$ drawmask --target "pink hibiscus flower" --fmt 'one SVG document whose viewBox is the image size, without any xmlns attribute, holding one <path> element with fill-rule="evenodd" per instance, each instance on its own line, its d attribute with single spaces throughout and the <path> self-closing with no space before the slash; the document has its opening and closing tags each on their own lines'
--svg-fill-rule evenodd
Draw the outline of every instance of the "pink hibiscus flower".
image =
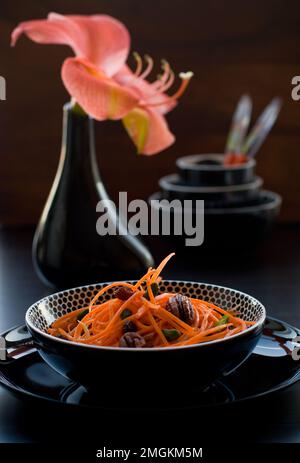
<svg viewBox="0 0 300 463">
<path fill-rule="evenodd" d="M 44 44 L 59 44 L 71 46 L 76 56 L 65 60 L 62 66 L 62 79 L 66 88 L 72 97 L 88 115 L 100 121 L 105 119 L 122 120 L 129 135 L 137 147 L 139 153 L 148 155 L 155 154 L 170 146 L 176 139 L 169 129 L 164 115 L 174 108 L 178 99 L 184 91 L 193 74 L 189 72 L 180 74 L 182 81 L 180 88 L 174 95 L 169 96 L 165 93 L 172 85 L 174 81 L 174 74 L 167 62 L 163 61 L 163 73 L 155 82 L 149 83 L 146 79 L 152 70 L 153 62 L 150 57 L 145 57 L 147 64 L 144 70 L 142 59 L 136 54 L 137 70 L 133 73 L 126 64 L 130 48 L 130 36 L 128 31 L 122 23 L 112 17 L 104 15 L 84 16 L 65 16 L 50 12 L 47 19 L 22 22 L 12 31 L 12 45 L 15 45 L 20 35 L 24 33 L 33 41 Z"/>
</svg>

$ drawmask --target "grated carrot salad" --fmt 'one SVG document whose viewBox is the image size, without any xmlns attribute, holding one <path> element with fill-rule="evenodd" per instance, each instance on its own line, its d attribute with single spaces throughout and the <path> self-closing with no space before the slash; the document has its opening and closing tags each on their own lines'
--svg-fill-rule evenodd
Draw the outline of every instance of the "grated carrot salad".
<svg viewBox="0 0 300 463">
<path fill-rule="evenodd" d="M 207 301 L 199 299 L 180 295 L 192 316 L 188 321 L 178 313 L 172 313 L 172 307 L 181 308 L 176 306 L 178 293 L 167 293 L 155 294 L 159 286 L 161 272 L 174 253 L 172 253 L 163 260 L 157 268 L 150 268 L 146 274 L 135 284 L 120 282 L 111 283 L 100 290 L 91 301 L 88 307 L 79 308 L 65 315 L 54 321 L 48 331 L 51 335 L 75 342 L 91 345 L 117 347 L 155 347 L 182 346 L 201 343 L 228 337 L 245 330 L 255 322 L 243 321 L 234 310 L 225 310 Z M 111 288 L 115 288 L 115 292 L 110 300 L 100 303 L 97 300 Z"/>
</svg>

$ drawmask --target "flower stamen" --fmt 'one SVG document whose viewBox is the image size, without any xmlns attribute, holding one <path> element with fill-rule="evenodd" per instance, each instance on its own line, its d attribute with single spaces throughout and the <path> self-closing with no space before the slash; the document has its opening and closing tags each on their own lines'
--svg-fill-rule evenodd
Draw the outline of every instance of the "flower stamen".
<svg viewBox="0 0 300 463">
<path fill-rule="evenodd" d="M 170 69 L 171 69 L 169 64 L 165 59 L 161 60 L 161 67 L 163 72 L 157 76 L 157 80 L 155 82 L 154 81 L 152 85 L 157 91 L 161 86 L 165 85 L 165 84 L 169 77 L 170 73 Z"/>
<path fill-rule="evenodd" d="M 138 76 L 141 79 L 145 79 L 151 72 L 153 68 L 153 60 L 149 55 L 145 55 L 144 57 L 147 64 L 146 68 L 143 73 Z"/>
<path fill-rule="evenodd" d="M 164 85 L 162 85 L 158 88 L 156 89 L 160 92 L 164 92 L 170 88 L 173 84 L 175 79 L 175 75 L 172 69 L 170 69 L 169 77 L 167 81 Z"/>
<path fill-rule="evenodd" d="M 141 57 L 138 52 L 133 52 L 133 56 L 135 60 L 137 65 L 134 74 L 137 78 L 141 74 L 143 66 L 143 62 Z"/>
<path fill-rule="evenodd" d="M 159 102 L 151 103 L 148 102 L 147 105 L 152 107 L 159 106 L 170 103 L 170 101 L 178 100 L 183 94 L 185 91 L 190 81 L 193 76 L 193 72 L 187 72 L 185 73 L 180 73 L 179 76 L 180 77 L 182 81 L 180 86 L 176 93 L 174 95 L 168 96 L 168 98 L 163 100 Z"/>
</svg>

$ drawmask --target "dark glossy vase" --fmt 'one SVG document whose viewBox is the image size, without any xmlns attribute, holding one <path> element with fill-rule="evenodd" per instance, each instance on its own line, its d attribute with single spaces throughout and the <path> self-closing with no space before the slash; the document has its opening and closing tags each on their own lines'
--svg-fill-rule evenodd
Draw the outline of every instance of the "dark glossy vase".
<svg viewBox="0 0 300 463">
<path fill-rule="evenodd" d="M 154 263 L 151 254 L 139 239 L 130 235 L 119 235 L 117 225 L 117 234 L 101 236 L 97 234 L 96 225 L 99 214 L 95 211 L 98 201 L 109 198 L 99 174 L 95 152 L 94 131 L 94 120 L 82 113 L 79 107 L 70 103 L 65 105 L 64 110 L 62 147 L 60 160 L 57 173 L 46 204 L 36 231 L 33 243 L 33 261 L 39 276 L 49 284 L 60 287 L 67 287 L 101 281 L 108 281 L 116 279 L 132 279 L 143 274 Z M 108 213 L 113 220 L 117 222 L 118 217 L 113 207 L 108 206 Z"/>
</svg>

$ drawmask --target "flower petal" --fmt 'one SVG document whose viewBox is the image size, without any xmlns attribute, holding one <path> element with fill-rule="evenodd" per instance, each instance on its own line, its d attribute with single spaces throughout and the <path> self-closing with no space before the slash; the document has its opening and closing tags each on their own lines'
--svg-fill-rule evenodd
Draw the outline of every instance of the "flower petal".
<svg viewBox="0 0 300 463">
<path fill-rule="evenodd" d="M 20 23 L 14 30 L 12 34 L 12 45 L 15 45 L 20 35 L 24 33 L 32 40 L 39 43 L 48 44 L 60 44 L 69 45 L 77 56 L 85 58 L 103 70 L 108 76 L 112 76 L 123 66 L 127 59 L 130 47 L 130 36 L 128 31 L 122 23 L 112 17 L 105 15 L 83 16 L 65 16 L 54 13 L 49 13 L 48 19 L 28 21 Z"/>
<path fill-rule="evenodd" d="M 89 115 L 98 120 L 113 119 L 115 120 L 123 118 L 126 114 L 138 105 L 138 99 L 134 93 L 130 90 L 117 84 L 113 79 L 109 78 L 91 63 L 86 60 L 78 58 L 69 58 L 64 61 L 62 68 L 62 79 L 66 88 L 70 94 Z"/>
<path fill-rule="evenodd" d="M 156 111 L 149 108 L 141 108 L 139 107 L 127 114 L 123 119 L 123 123 L 129 135 L 132 139 L 138 150 L 138 152 L 147 155 L 151 155 L 156 154 L 167 148 L 174 143 L 175 139 L 174 135 L 170 131 L 164 117 Z"/>
<path fill-rule="evenodd" d="M 81 48 L 82 56 L 93 63 L 100 68 L 109 76 L 114 75 L 124 64 L 127 60 L 130 48 L 130 36 L 128 31 L 124 24 L 112 17 L 107 15 L 94 15 L 90 16 L 71 16 L 66 18 L 76 24 L 82 35 Z M 58 15 L 50 14 L 49 19 L 55 18 Z"/>
<path fill-rule="evenodd" d="M 46 20 L 34 20 L 22 22 L 14 29 L 11 35 L 11 45 L 14 46 L 21 35 L 24 33 L 32 40 L 38 43 L 45 44 L 60 44 L 69 45 L 73 49 L 75 53 L 79 53 L 79 48 L 76 43 L 76 31 L 74 31 L 74 26 L 60 20 L 55 20 L 51 21 L 44 19 Z"/>
<path fill-rule="evenodd" d="M 168 95 L 164 93 L 160 92 L 150 83 L 145 80 L 135 76 L 134 74 L 127 65 L 124 65 L 113 78 L 121 85 L 124 85 L 136 92 L 137 95 L 147 104 L 155 104 L 161 101 L 166 101 L 163 105 L 158 106 L 154 109 L 161 114 L 165 114 L 171 111 L 177 105 L 177 101 L 170 99 Z"/>
</svg>

